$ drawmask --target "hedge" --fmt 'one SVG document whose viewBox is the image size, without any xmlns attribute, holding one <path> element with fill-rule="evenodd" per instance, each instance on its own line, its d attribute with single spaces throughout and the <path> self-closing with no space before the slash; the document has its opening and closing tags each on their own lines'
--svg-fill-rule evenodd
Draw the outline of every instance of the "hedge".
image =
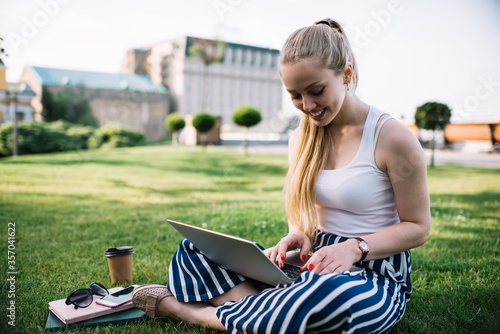
<svg viewBox="0 0 500 334">
<path fill-rule="evenodd" d="M 145 138 L 143 134 L 135 131 L 128 130 L 119 125 L 113 124 L 107 124 L 98 129 L 90 126 L 75 125 L 64 121 L 46 122 L 34 122 L 19 122 L 17 129 L 17 141 L 18 155 L 46 153 L 104 147 L 122 147 L 143 145 L 145 142 Z M 11 122 L 0 126 L 0 157 L 11 156 L 13 144 L 13 127 Z"/>
</svg>

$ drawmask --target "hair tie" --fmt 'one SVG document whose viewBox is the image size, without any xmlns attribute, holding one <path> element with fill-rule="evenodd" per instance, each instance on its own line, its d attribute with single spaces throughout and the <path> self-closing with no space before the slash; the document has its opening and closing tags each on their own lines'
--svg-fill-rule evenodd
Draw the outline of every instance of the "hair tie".
<svg viewBox="0 0 500 334">
<path fill-rule="evenodd" d="M 332 28 L 338 32 L 342 35 L 343 33 L 342 28 L 337 24 L 339 23 L 333 22 L 335 21 L 330 22 L 326 20 L 322 20 L 315 22 L 316 25 L 323 24 L 327 25 L 331 28 Z"/>
<path fill-rule="evenodd" d="M 320 24 L 325 24 L 329 26 L 330 27 L 332 27 L 330 23 L 328 21 L 322 20 L 321 21 L 317 21 L 315 24 L 319 25 Z"/>
</svg>

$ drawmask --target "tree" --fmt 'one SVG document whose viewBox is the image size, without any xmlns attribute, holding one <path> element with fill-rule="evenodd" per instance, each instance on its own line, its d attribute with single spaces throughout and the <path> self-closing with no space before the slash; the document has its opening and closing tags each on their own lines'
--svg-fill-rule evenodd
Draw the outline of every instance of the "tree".
<svg viewBox="0 0 500 334">
<path fill-rule="evenodd" d="M 3 45 L 3 38 L 0 37 L 0 43 L 1 41 L 0 46 L 0 65 L 4 65 L 4 62 L 2 58 L 5 56 L 9 56 L 5 53 L 5 49 L 1 46 L 2 43 Z"/>
<path fill-rule="evenodd" d="M 214 63 L 223 63 L 225 59 L 225 50 L 226 44 L 223 42 L 200 39 L 196 40 L 196 44 L 191 45 L 188 49 L 188 53 L 190 57 L 194 57 L 199 56 L 201 59 L 203 64 L 202 81 L 202 89 L 201 110 L 207 110 L 206 101 L 207 103 L 207 96 L 206 80 L 209 66 Z"/>
<path fill-rule="evenodd" d="M 172 145 L 177 147 L 178 143 L 178 132 L 184 128 L 186 124 L 184 119 L 177 113 L 173 113 L 168 116 L 167 117 L 165 121 L 165 125 L 167 129 L 168 130 L 172 132 Z"/>
<path fill-rule="evenodd" d="M 240 106 L 233 114 L 233 120 L 236 125 L 242 126 L 246 128 L 245 135 L 244 143 L 243 144 L 245 153 L 248 151 L 248 132 L 249 128 L 259 123 L 262 119 L 260 112 L 256 109 L 250 106 Z"/>
<path fill-rule="evenodd" d="M 450 121 L 451 115 L 451 111 L 449 107 L 445 104 L 440 103 L 436 102 L 428 102 L 418 107 L 417 107 L 415 115 L 415 123 L 418 128 L 429 130 L 433 130 L 431 163 L 431 167 L 434 167 L 435 134 L 436 130 L 443 130 Z"/>
<path fill-rule="evenodd" d="M 202 112 L 196 115 L 195 115 L 192 121 L 192 124 L 195 129 L 200 133 L 203 139 L 203 144 L 206 145 L 206 133 L 212 129 L 215 125 L 217 121 L 215 117 L 206 112 Z"/>
<path fill-rule="evenodd" d="M 59 120 L 64 118 L 64 116 L 60 109 L 56 108 L 56 105 L 53 94 L 51 92 L 44 84 L 42 87 L 41 104 L 42 102 L 42 120 L 45 122 L 50 122 Z"/>
<path fill-rule="evenodd" d="M 99 122 L 93 115 L 89 100 L 85 93 L 84 87 L 76 87 L 66 86 L 54 95 L 46 87 L 42 87 L 42 119 L 49 122 L 62 119 L 70 123 L 91 126 L 98 126 Z"/>
</svg>

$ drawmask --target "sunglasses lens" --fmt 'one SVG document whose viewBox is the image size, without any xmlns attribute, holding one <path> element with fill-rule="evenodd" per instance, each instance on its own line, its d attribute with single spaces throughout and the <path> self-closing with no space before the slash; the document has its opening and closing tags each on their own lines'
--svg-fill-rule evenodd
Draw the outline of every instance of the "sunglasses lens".
<svg viewBox="0 0 500 334">
<path fill-rule="evenodd" d="M 95 283 L 95 282 L 90 285 L 90 288 L 96 295 L 105 296 L 109 294 L 108 290 L 101 284 L 99 283 Z"/>
<path fill-rule="evenodd" d="M 66 304 L 72 304 L 79 307 L 87 307 L 92 303 L 93 299 L 92 295 L 90 291 L 86 289 L 79 289 L 75 291 L 66 299 Z"/>
</svg>

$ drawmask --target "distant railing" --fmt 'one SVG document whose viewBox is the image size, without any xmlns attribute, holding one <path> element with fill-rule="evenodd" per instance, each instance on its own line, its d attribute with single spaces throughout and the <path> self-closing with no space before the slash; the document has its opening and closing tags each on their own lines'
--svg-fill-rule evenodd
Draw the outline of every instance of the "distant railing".
<svg viewBox="0 0 500 334">
<path fill-rule="evenodd" d="M 447 141 L 452 142 L 470 140 L 486 140 L 491 141 L 493 145 L 500 141 L 500 128 L 499 123 L 465 123 L 463 124 L 448 124 L 445 129 L 444 134 Z"/>
<path fill-rule="evenodd" d="M 468 141 L 490 141 L 492 145 L 492 151 L 498 151 L 500 148 L 500 123 L 457 123 L 453 124 L 449 124 L 445 127 L 444 134 L 445 139 L 448 144 L 453 142 Z M 415 124 L 407 125 L 417 138 L 419 138 L 419 131 Z"/>
<path fill-rule="evenodd" d="M 462 123 L 460 124 L 448 124 L 445 129 L 444 133 L 446 140 L 450 142 L 472 140 L 493 140 L 500 143 L 500 123 Z M 419 134 L 417 126 L 414 124 L 407 124 L 408 128 L 412 131 L 417 138 L 419 138 Z"/>
</svg>

